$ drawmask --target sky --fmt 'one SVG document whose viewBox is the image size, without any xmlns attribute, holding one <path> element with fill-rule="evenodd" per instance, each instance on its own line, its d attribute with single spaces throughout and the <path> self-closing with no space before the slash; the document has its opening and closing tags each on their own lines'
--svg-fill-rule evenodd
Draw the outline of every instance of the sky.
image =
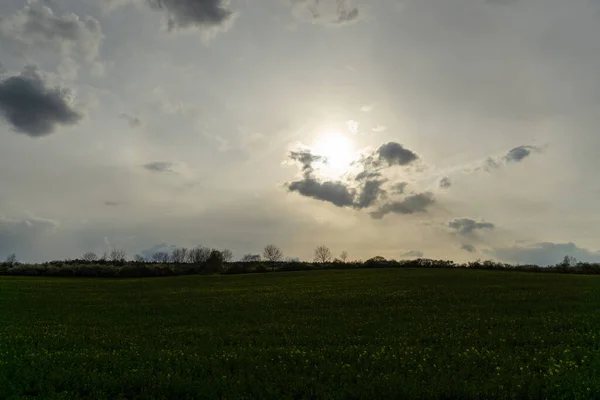
<svg viewBox="0 0 600 400">
<path fill-rule="evenodd" d="M 266 244 L 276 244 L 287 257 L 311 260 L 316 246 L 327 245 L 336 256 L 346 249 L 352 261 L 379 255 L 393 260 L 422 257 L 460 261 L 490 259 L 513 263 L 554 264 L 568 254 L 581 261 L 600 261 L 600 182 L 596 175 L 600 167 L 600 0 L 182 0 L 7 0 L 0 2 L 0 259 L 14 252 L 20 260 L 35 262 L 124 249 L 129 256 L 180 246 L 202 246 L 231 249 L 235 257 L 260 253 Z"/>
</svg>

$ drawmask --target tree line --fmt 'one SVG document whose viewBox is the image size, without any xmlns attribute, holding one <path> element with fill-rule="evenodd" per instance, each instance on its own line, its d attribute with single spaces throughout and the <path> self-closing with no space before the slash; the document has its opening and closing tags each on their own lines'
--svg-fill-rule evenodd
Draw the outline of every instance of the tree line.
<svg viewBox="0 0 600 400">
<path fill-rule="evenodd" d="M 383 268 L 456 268 L 476 269 L 589 274 L 600 274 L 600 263 L 588 263 L 580 262 L 568 255 L 560 262 L 553 266 L 545 267 L 534 265 L 515 265 L 488 260 L 484 261 L 479 260 L 466 263 L 458 263 L 448 260 L 436 260 L 421 258 L 406 260 L 388 260 L 378 255 L 367 260 L 348 261 L 348 251 L 342 251 L 338 257 L 334 257 L 332 252 L 327 246 L 321 245 L 314 250 L 312 262 L 302 262 L 296 259 L 286 258 L 280 248 L 272 244 L 265 246 L 261 254 L 246 254 L 238 261 L 233 261 L 233 253 L 227 249 L 221 250 L 200 246 L 192 248 L 176 247 L 169 252 L 158 251 L 146 256 L 139 254 L 128 260 L 124 250 L 115 249 L 100 256 L 92 252 L 85 252 L 81 258 L 32 264 L 18 262 L 16 254 L 11 254 L 0 265 L 0 275 L 49 276 L 116 277 L 170 276 L 200 274 L 233 274 L 326 269 Z"/>
</svg>

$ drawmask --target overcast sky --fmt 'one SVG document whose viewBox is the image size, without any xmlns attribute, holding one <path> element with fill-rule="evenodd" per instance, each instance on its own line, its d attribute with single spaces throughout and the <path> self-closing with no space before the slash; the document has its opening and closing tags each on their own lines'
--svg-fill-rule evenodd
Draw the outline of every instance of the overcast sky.
<svg viewBox="0 0 600 400">
<path fill-rule="evenodd" d="M 169 246 L 205 246 L 231 249 L 236 257 L 259 252 L 269 242 L 278 245 L 286 256 L 310 260 L 315 247 L 324 243 L 336 254 L 347 249 L 350 259 L 429 257 L 461 261 L 490 258 L 509 262 L 550 264 L 569 254 L 583 261 L 600 261 L 600 156 L 600 1 L 593 0 L 233 0 L 4 0 L 0 4 L 0 258 L 14 252 L 24 261 L 77 257 L 87 251 L 126 250 L 128 255 Z"/>
</svg>

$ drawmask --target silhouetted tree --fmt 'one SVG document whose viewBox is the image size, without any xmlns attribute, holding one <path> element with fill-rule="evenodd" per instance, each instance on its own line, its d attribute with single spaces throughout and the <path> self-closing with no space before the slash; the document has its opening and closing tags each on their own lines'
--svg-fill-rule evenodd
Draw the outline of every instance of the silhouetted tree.
<svg viewBox="0 0 600 400">
<path fill-rule="evenodd" d="M 341 262 L 345 263 L 348 257 L 348 252 L 344 250 L 340 255 L 340 258 Z"/>
<path fill-rule="evenodd" d="M 274 272 L 275 264 L 275 263 L 281 261 L 283 258 L 283 254 L 279 248 L 276 246 L 271 244 L 266 246 L 265 247 L 263 251 L 263 258 L 271 263 L 272 263 L 272 269 Z"/>
<path fill-rule="evenodd" d="M 191 263 L 196 264 L 200 264 L 205 263 L 208 259 L 211 253 L 211 250 L 207 248 L 201 246 L 195 247 L 197 248 L 191 249 L 188 253 L 188 261 Z"/>
<path fill-rule="evenodd" d="M 169 262 L 169 254 L 165 252 L 154 252 L 156 253 L 152 254 L 152 261 L 158 263 L 162 263 L 164 264 Z"/>
<path fill-rule="evenodd" d="M 332 254 L 330 250 L 330 249 L 325 246 L 320 246 L 315 249 L 314 254 L 314 261 L 318 263 L 325 263 L 330 262 L 332 258 Z"/>
<path fill-rule="evenodd" d="M 172 251 L 171 256 L 171 261 L 174 263 L 183 263 L 187 261 L 188 253 L 188 249 L 184 247 L 180 247 L 182 248 L 177 248 Z"/>
<path fill-rule="evenodd" d="M 136 254 L 134 258 L 134 261 L 140 263 L 146 262 L 146 258 L 142 255 L 140 254 Z"/>
<path fill-rule="evenodd" d="M 559 266 L 564 267 L 569 267 L 574 266 L 578 263 L 577 262 L 576 258 L 572 256 L 566 255 L 563 260 L 559 265 Z"/>
<path fill-rule="evenodd" d="M 206 262 L 206 272 L 211 273 L 215 273 L 223 271 L 223 255 L 221 251 L 213 249 L 210 254 Z"/>
<path fill-rule="evenodd" d="M 13 254 L 8 255 L 6 259 L 5 260 L 5 264 L 7 264 L 9 266 L 14 266 L 18 264 L 18 260 L 17 259 L 16 254 L 12 253 Z"/>
<path fill-rule="evenodd" d="M 233 254 L 229 249 L 225 249 L 221 251 L 223 262 L 228 263 L 232 261 L 233 259 Z"/>
<path fill-rule="evenodd" d="M 114 249 L 116 250 L 112 250 L 109 257 L 111 262 L 124 262 L 126 258 L 126 254 L 124 250 L 120 250 Z"/>
<path fill-rule="evenodd" d="M 243 256 L 241 260 L 243 262 L 259 262 L 261 261 L 261 257 L 262 256 L 258 255 L 247 254 Z"/>
<path fill-rule="evenodd" d="M 268 261 L 272 262 L 276 262 L 280 261 L 283 257 L 283 253 L 281 251 L 277 246 L 270 244 L 265 247 L 263 253 L 263 257 Z"/>
<path fill-rule="evenodd" d="M 86 252 L 83 256 L 83 260 L 88 262 L 92 262 L 97 260 L 97 256 L 95 253 L 91 252 Z"/>
</svg>

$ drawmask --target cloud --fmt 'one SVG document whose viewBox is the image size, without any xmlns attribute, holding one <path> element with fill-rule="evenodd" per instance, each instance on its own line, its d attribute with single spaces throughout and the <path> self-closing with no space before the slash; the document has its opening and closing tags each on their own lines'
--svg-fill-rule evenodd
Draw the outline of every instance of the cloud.
<svg viewBox="0 0 600 400">
<path fill-rule="evenodd" d="M 349 0 L 336 0 L 337 4 L 337 23 L 344 23 L 351 22 L 355 20 L 359 17 L 359 12 L 358 8 L 351 6 Z"/>
<path fill-rule="evenodd" d="M 150 171 L 162 173 L 169 172 L 174 172 L 172 168 L 173 166 L 173 162 L 156 161 L 155 162 L 151 162 L 143 165 L 143 169 L 144 168 Z"/>
<path fill-rule="evenodd" d="M 384 191 L 380 188 L 385 181 L 383 180 L 369 180 L 367 179 L 378 175 L 366 174 L 358 180 L 362 180 L 366 179 L 360 192 L 357 199 L 356 189 L 349 187 L 349 185 L 340 181 L 322 181 L 315 177 L 313 163 L 327 161 L 324 157 L 312 154 L 309 150 L 302 150 L 289 152 L 289 158 L 300 164 L 302 172 L 303 179 L 285 184 L 289 192 L 296 192 L 304 196 L 331 203 L 339 207 L 347 207 L 364 208 L 372 205 Z"/>
<path fill-rule="evenodd" d="M 495 228 L 494 224 L 486 222 L 477 222 L 469 218 L 458 218 L 448 222 L 448 226 L 455 231 L 461 235 L 470 235 L 474 233 L 478 230 L 489 229 L 491 230 Z"/>
<path fill-rule="evenodd" d="M 376 152 L 377 157 L 379 162 L 386 162 L 388 166 L 392 166 L 397 165 L 402 166 L 407 165 L 415 161 L 419 158 L 415 153 L 407 149 L 400 144 L 394 142 L 390 142 L 380 146 Z"/>
<path fill-rule="evenodd" d="M 5 17 L 0 17 L 0 41 L 12 51 L 22 56 L 41 49 L 46 50 L 58 51 L 66 57 L 76 56 L 89 64 L 98 64 L 97 60 L 104 37 L 100 24 L 97 20 L 89 16 L 81 17 L 73 13 L 61 15 L 56 15 L 51 8 L 35 0 L 31 0 L 23 9 Z"/>
<path fill-rule="evenodd" d="M 387 130 L 387 127 L 383 125 L 379 125 L 373 128 L 372 127 L 372 131 L 378 133 L 383 132 Z"/>
<path fill-rule="evenodd" d="M 465 251 L 470 253 L 474 253 L 476 252 L 476 248 L 473 246 L 469 244 L 463 244 L 461 247 L 461 249 Z"/>
<path fill-rule="evenodd" d="M 40 137 L 53 133 L 58 125 L 76 125 L 83 116 L 70 104 L 70 90 L 57 87 L 52 88 L 47 86 L 35 67 L 30 66 L 25 68 L 19 76 L 12 76 L 0 82 L 0 111 L 5 119 L 11 124 L 15 131 L 26 134 L 31 137 Z"/>
<path fill-rule="evenodd" d="M 290 151 L 289 158 L 300 164 L 302 169 L 303 179 L 285 184 L 289 192 L 296 192 L 304 196 L 331 203 L 339 207 L 350 206 L 354 205 L 354 199 L 355 193 L 341 182 L 326 181 L 322 182 L 313 176 L 314 169 L 312 164 L 315 162 L 325 161 L 324 157 L 312 154 L 309 150 L 302 150 L 298 151 Z"/>
<path fill-rule="evenodd" d="M 360 12 L 358 8 L 351 5 L 350 0 L 291 0 L 292 5 L 298 7 L 302 7 L 309 11 L 313 21 L 316 21 L 326 25 L 342 25 L 357 21 L 360 16 Z"/>
<path fill-rule="evenodd" d="M 361 181 L 367 179 L 377 178 L 381 176 L 381 173 L 376 171 L 362 171 L 356 175 L 354 179 L 357 181 Z"/>
<path fill-rule="evenodd" d="M 138 116 L 132 115 L 125 113 L 119 114 L 119 118 L 124 119 L 128 124 L 131 128 L 136 128 L 141 126 L 142 122 Z"/>
<path fill-rule="evenodd" d="M 355 176 L 355 180 L 358 181 L 380 177 L 383 169 L 395 166 L 405 166 L 419 159 L 417 155 L 400 144 L 395 142 L 390 142 L 380 146 L 377 150 L 355 162 L 352 164 L 361 166 L 363 170 Z"/>
<path fill-rule="evenodd" d="M 408 185 L 408 183 L 406 182 L 400 182 L 393 185 L 392 184 L 392 189 L 394 193 L 399 194 L 404 194 L 405 192 L 405 190 Z"/>
<path fill-rule="evenodd" d="M 287 185 L 288 190 L 292 192 L 297 192 L 304 196 L 324 201 L 329 202 L 339 207 L 350 206 L 354 206 L 354 192 L 341 182 L 335 182 L 329 181 L 321 182 L 312 177 L 305 177 L 303 180 L 292 182 Z"/>
<path fill-rule="evenodd" d="M 482 169 L 489 172 L 502 167 L 511 162 L 518 163 L 528 157 L 534 152 L 541 153 L 542 149 L 538 147 L 529 145 L 521 145 L 510 150 L 503 156 L 488 157 L 482 164 L 473 170 L 477 171 Z"/>
<path fill-rule="evenodd" d="M 168 29 L 172 31 L 174 30 L 199 29 L 210 32 L 223 31 L 227 30 L 237 14 L 229 8 L 229 1 L 223 0 L 146 0 L 152 9 L 164 11 L 166 15 Z"/>
<path fill-rule="evenodd" d="M 412 250 L 402 254 L 402 255 L 400 256 L 405 257 L 422 258 L 424 256 L 424 252 Z"/>
<path fill-rule="evenodd" d="M 114 207 L 120 206 L 124 204 L 123 202 L 113 201 L 105 201 L 104 204 L 105 206 Z"/>
<path fill-rule="evenodd" d="M 313 172 L 313 168 L 312 164 L 315 162 L 322 162 L 326 160 L 324 157 L 312 154 L 309 150 L 302 150 L 298 151 L 291 151 L 289 154 L 289 158 L 300 163 L 302 166 L 302 170 L 305 174 L 309 174 Z"/>
<path fill-rule="evenodd" d="M 517 147 L 510 150 L 505 157 L 506 162 L 519 162 L 531 155 L 532 152 L 539 152 L 540 150 L 539 148 L 534 146 L 524 145 Z"/>
<path fill-rule="evenodd" d="M 452 182 L 449 177 L 444 177 L 440 180 L 439 185 L 439 187 L 443 189 L 446 189 L 451 187 L 452 186 Z"/>
<path fill-rule="evenodd" d="M 32 247 L 43 235 L 50 233 L 59 226 L 58 222 L 53 220 L 33 217 L 18 219 L 7 218 L 0 216 L 0 256 L 2 259 L 8 255 L 14 253 L 18 256 L 26 259 Z"/>
<path fill-rule="evenodd" d="M 347 120 L 346 123 L 349 132 L 350 132 L 354 134 L 357 134 L 359 130 L 359 124 L 357 121 L 353 120 Z"/>
<path fill-rule="evenodd" d="M 426 213 L 428 208 L 436 202 L 433 193 L 427 192 L 425 193 L 416 194 L 408 196 L 401 200 L 384 204 L 376 211 L 370 213 L 371 216 L 376 219 L 380 219 L 390 213 L 403 214 Z"/>
<path fill-rule="evenodd" d="M 385 180 L 367 180 L 364 184 L 362 189 L 359 195 L 355 205 L 356 208 L 366 208 L 370 207 L 377 202 L 381 195 L 385 194 L 385 191 L 381 187 L 385 182 Z"/>
<path fill-rule="evenodd" d="M 574 257 L 579 261 L 586 262 L 600 262 L 600 252 L 596 252 L 581 248 L 571 242 L 567 243 L 561 243 L 543 242 L 525 246 L 516 245 L 512 247 L 496 248 L 486 252 L 501 260 L 512 263 L 533 264 L 543 266 L 553 265 L 561 262 L 566 255 Z"/>
<path fill-rule="evenodd" d="M 323 181 L 314 176 L 315 170 L 313 164 L 317 162 L 327 162 L 324 157 L 312 154 L 309 150 L 292 151 L 288 155 L 290 159 L 296 161 L 301 167 L 303 179 L 285 184 L 289 192 L 296 192 L 304 196 L 328 202 L 340 207 L 352 207 L 356 209 L 363 209 L 376 206 L 380 199 L 387 197 L 387 192 L 382 186 L 387 183 L 387 179 L 381 178 L 381 172 L 374 167 L 380 165 L 379 156 L 383 159 L 388 166 L 400 163 L 408 163 L 415 159 L 416 155 L 395 142 L 382 146 L 374 153 L 358 162 L 364 169 L 347 182 L 339 181 Z M 436 201 L 431 193 L 422 193 L 405 197 L 401 200 L 382 205 L 377 210 L 370 213 L 373 218 L 380 218 L 389 213 L 410 214 L 423 211 Z M 392 186 L 396 193 L 403 193 L 407 183 L 399 183 Z"/>
</svg>

